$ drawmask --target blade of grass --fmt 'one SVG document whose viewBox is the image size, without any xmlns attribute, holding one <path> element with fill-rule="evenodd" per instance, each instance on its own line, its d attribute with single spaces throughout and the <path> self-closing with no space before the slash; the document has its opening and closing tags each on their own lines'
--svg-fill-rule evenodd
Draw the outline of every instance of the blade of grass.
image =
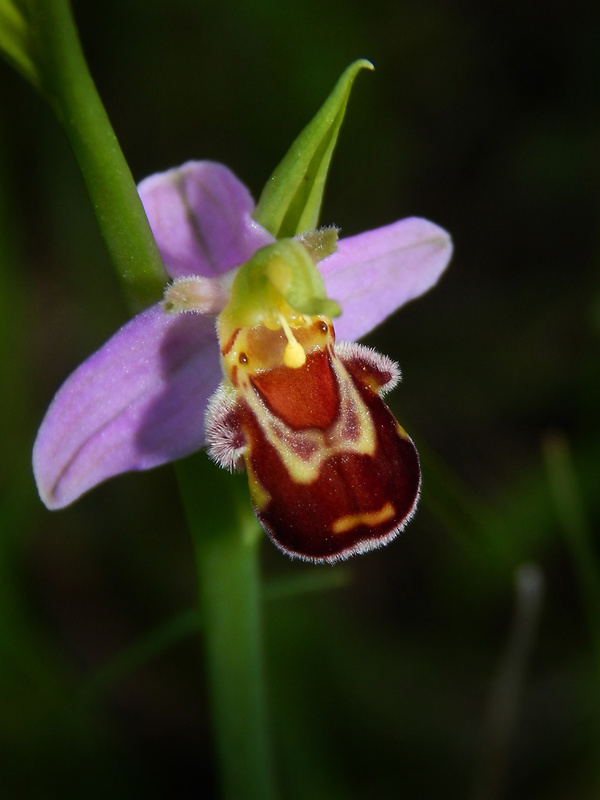
<svg viewBox="0 0 600 800">
<path fill-rule="evenodd" d="M 556 517 L 571 557 L 577 580 L 595 654 L 597 671 L 600 679 L 600 570 L 592 533 L 588 523 L 568 440 L 560 434 L 548 434 L 541 443 L 549 482 L 556 510 Z"/>
<path fill-rule="evenodd" d="M 544 581 L 543 574 L 537 565 L 525 564 L 518 569 L 515 575 L 516 596 L 514 617 L 505 652 L 492 685 L 483 742 L 483 754 L 473 793 L 473 800 L 499 800 L 503 795 L 510 766 L 511 752 L 514 739 L 525 676 L 535 641 L 543 599 Z"/>
<path fill-rule="evenodd" d="M 202 620 L 197 608 L 193 607 L 182 611 L 140 636 L 112 657 L 85 680 L 81 688 L 81 699 L 83 703 L 92 703 L 96 701 L 112 687 L 177 643 L 202 630 Z M 326 572 L 309 572 L 281 576 L 268 580 L 265 584 L 263 595 L 266 602 L 296 597 L 320 591 L 343 588 L 351 584 L 351 574 L 349 570 L 339 567 L 335 572 L 330 570 Z"/>
</svg>

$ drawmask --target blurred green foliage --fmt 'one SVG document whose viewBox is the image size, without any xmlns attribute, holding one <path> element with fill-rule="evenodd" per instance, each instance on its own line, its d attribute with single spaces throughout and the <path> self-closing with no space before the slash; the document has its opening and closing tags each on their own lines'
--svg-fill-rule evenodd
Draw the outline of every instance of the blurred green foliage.
<svg viewBox="0 0 600 800">
<path fill-rule="evenodd" d="M 262 554 L 269 587 L 265 600 L 269 688 L 282 795 L 287 798 L 594 798 L 600 794 L 600 671 L 597 659 L 597 542 L 600 517 L 600 300 L 598 219 L 600 215 L 599 19 L 593 4 L 575 3 L 568 13 L 529 4 L 300 0 L 296 3 L 109 0 L 74 5 L 91 70 L 136 180 L 194 157 L 224 161 L 258 195 L 268 175 L 349 62 L 364 55 L 377 69 L 356 81 L 323 208 L 323 222 L 339 224 L 347 235 L 413 214 L 428 217 L 453 233 L 457 252 L 448 273 L 430 294 L 404 309 L 372 335 L 369 342 L 400 361 L 405 380 L 389 401 L 421 450 L 425 472 L 421 509 L 399 542 L 340 568 L 312 568 L 287 561 L 266 542 Z M 113 480 L 64 512 L 46 513 L 36 496 L 28 460 L 36 428 L 53 393 L 68 373 L 127 318 L 69 144 L 50 111 L 20 77 L 0 63 L 0 481 L 0 796 L 5 797 L 211 797 L 215 781 L 201 654 L 183 616 L 196 600 L 193 557 L 171 467 Z M 546 580 L 541 617 L 525 673 L 500 783 L 480 772 L 489 759 L 490 699 L 515 620 L 514 574 L 526 561 L 538 564 Z M 140 638 L 145 660 L 118 656 Z M 584 551 L 573 549 L 572 530 L 584 533 Z M 318 574 L 342 586 L 319 591 Z M 302 591 L 277 591 L 289 577 Z"/>
</svg>

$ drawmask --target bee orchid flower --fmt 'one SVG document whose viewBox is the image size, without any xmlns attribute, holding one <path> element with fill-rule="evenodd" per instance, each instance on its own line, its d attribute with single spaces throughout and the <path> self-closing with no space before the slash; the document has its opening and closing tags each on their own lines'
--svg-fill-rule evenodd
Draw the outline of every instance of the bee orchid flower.
<svg viewBox="0 0 600 800">
<path fill-rule="evenodd" d="M 336 242 L 337 231 L 328 229 L 278 241 L 252 217 L 256 205 L 245 186 L 222 164 L 195 161 L 141 181 L 139 192 L 170 279 L 164 299 L 131 319 L 67 378 L 50 405 L 39 430 L 33 450 L 34 473 L 41 499 L 50 510 L 65 507 L 102 481 L 126 471 L 149 469 L 184 457 L 208 445 L 210 457 L 229 468 L 247 467 L 255 514 L 276 544 L 292 555 L 315 561 L 332 561 L 378 546 L 393 538 L 411 516 L 419 494 L 420 472 L 415 447 L 381 400 L 381 395 L 395 385 L 400 373 L 392 361 L 355 342 L 407 302 L 433 287 L 448 263 L 453 248 L 447 232 L 423 218 L 410 218 Z"/>
</svg>

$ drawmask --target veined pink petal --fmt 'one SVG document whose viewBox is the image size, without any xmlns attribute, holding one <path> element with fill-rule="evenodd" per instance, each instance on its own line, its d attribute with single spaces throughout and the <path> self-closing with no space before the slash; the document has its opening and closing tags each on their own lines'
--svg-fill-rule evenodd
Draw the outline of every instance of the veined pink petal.
<svg viewBox="0 0 600 800">
<path fill-rule="evenodd" d="M 338 251 L 318 264 L 326 286 L 327 295 L 338 302 L 342 309 L 342 315 L 334 321 L 337 339 L 352 341 L 364 336 L 402 305 L 425 292 L 435 284 L 449 262 L 452 252 L 452 243 L 448 233 L 429 221 L 419 218 L 408 218 L 393 224 L 338 241 Z"/>
<path fill-rule="evenodd" d="M 157 304 L 131 320 L 68 378 L 54 398 L 41 425 L 34 447 L 33 458 L 34 473 L 41 498 L 49 508 L 56 509 L 68 505 L 93 486 L 110 477 L 126 471 L 146 469 L 186 456 L 204 446 L 204 415 L 208 398 L 218 386 L 221 374 L 214 319 L 194 314 L 167 315 Z"/>
<path fill-rule="evenodd" d="M 180 167 L 150 176 L 139 184 L 138 190 L 158 246 L 170 276 L 174 278 L 196 275 L 214 277 L 250 259 L 257 249 L 272 242 L 274 237 L 250 217 L 256 206 L 248 190 L 228 168 L 214 161 L 187 162 Z"/>
</svg>

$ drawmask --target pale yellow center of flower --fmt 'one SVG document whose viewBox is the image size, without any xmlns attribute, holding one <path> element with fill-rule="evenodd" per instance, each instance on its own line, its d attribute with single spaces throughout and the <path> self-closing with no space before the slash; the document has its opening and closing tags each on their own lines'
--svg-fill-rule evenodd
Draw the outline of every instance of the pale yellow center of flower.
<svg viewBox="0 0 600 800">
<path fill-rule="evenodd" d="M 302 367 L 306 361 L 306 354 L 304 349 L 295 337 L 287 320 L 283 314 L 279 314 L 279 321 L 283 331 L 288 341 L 283 353 L 283 362 L 286 367 L 294 369 Z"/>
</svg>

